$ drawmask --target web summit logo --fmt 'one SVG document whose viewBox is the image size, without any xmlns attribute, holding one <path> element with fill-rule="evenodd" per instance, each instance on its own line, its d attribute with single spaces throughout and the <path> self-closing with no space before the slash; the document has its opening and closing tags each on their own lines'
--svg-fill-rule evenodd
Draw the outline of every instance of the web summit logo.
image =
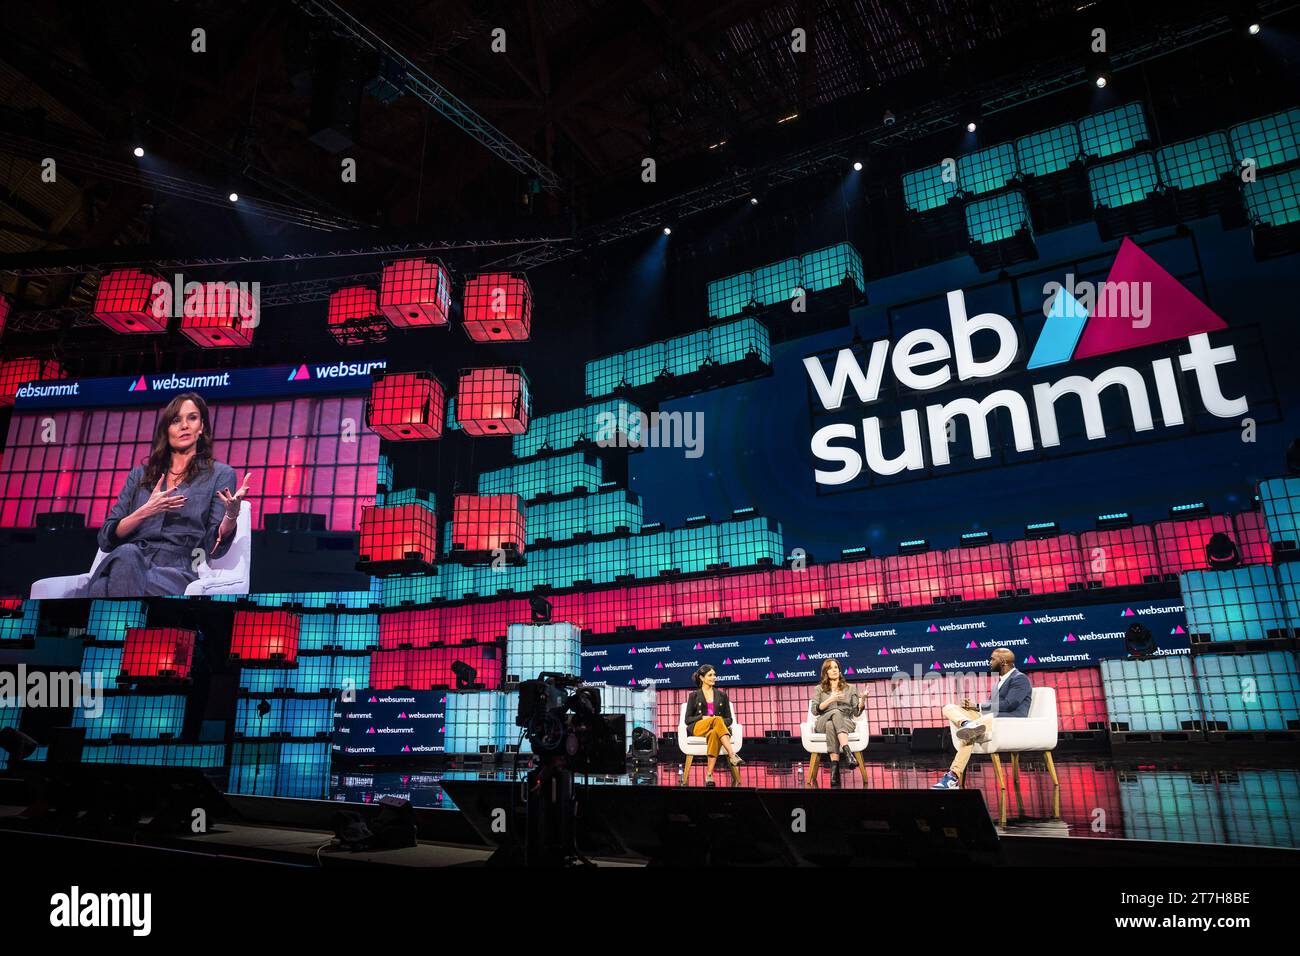
<svg viewBox="0 0 1300 956">
<path fill-rule="evenodd" d="M 1239 418 L 1249 410 L 1246 397 L 1224 397 L 1217 369 L 1238 359 L 1233 345 L 1211 346 L 1208 334 L 1228 328 L 1223 321 L 1136 245 L 1125 238 L 1099 293 L 1088 283 L 1048 283 L 1043 292 L 1052 296 L 1045 325 L 1025 367 L 1030 370 L 1186 338 L 1188 352 L 1150 362 L 1160 426 L 1167 428 L 1185 424 L 1177 371 L 1194 374 L 1202 407 L 1217 418 Z M 964 418 L 974 460 L 994 457 L 990 434 L 1006 434 L 997 419 L 999 410 L 1010 418 L 1010 433 L 1017 453 L 1061 445 L 1056 403 L 1069 394 L 1080 404 L 1087 441 L 1107 438 L 1100 393 L 1115 386 L 1125 394 L 1133 431 L 1146 432 L 1156 429 L 1147 377 L 1135 367 L 1117 364 L 1090 378 L 1079 374 L 1033 385 L 1028 396 L 1009 388 L 996 389 L 979 400 L 968 396 L 898 413 L 903 448 L 892 457 L 885 456 L 881 416 L 863 417 L 860 423 L 826 424 L 813 434 L 810 447 L 817 461 L 838 466 L 814 471 L 820 485 L 841 485 L 855 480 L 865 468 L 881 477 L 928 468 L 950 465 L 952 431 L 958 418 Z M 924 392 L 961 382 L 1004 375 L 1022 351 L 1015 325 L 993 311 L 969 317 L 964 292 L 956 289 L 946 294 L 952 340 L 936 329 L 918 327 L 895 342 L 883 338 L 870 343 L 865 369 L 852 347 L 837 351 L 829 377 L 820 357 L 811 355 L 802 360 L 818 400 L 827 412 L 843 408 L 850 385 L 859 403 L 868 407 L 880 399 L 887 363 L 900 390 Z M 996 354 L 977 359 L 973 338 L 997 337 Z"/>
</svg>

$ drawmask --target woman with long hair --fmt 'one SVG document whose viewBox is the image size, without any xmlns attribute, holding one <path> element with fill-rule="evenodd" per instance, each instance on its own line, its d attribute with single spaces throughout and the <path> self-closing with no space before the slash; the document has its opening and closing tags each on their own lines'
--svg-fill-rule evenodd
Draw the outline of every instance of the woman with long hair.
<svg viewBox="0 0 1300 956">
<path fill-rule="evenodd" d="M 825 734 L 831 766 L 831 787 L 840 787 L 841 757 L 849 761 L 854 760 L 848 742 L 848 735 L 854 730 L 856 718 L 860 715 L 865 705 L 865 699 L 860 699 L 856 691 L 845 679 L 837 662 L 832 658 L 827 658 L 822 663 L 820 686 L 812 702 L 812 708 L 816 716 L 814 732 Z"/>
<path fill-rule="evenodd" d="M 98 547 L 107 554 L 93 573 L 88 587 L 90 598 L 180 595 L 197 576 L 197 565 L 225 554 L 236 535 L 237 521 L 251 476 L 246 474 L 237 490 L 234 469 L 212 458 L 212 432 L 207 404 L 196 392 L 177 394 L 162 411 L 155 427 L 149 456 L 130 472 L 118 499 L 98 533 Z"/>
<path fill-rule="evenodd" d="M 732 768 L 738 766 L 744 761 L 733 750 L 730 731 L 733 718 L 727 694 L 720 688 L 716 688 L 716 671 L 711 665 L 705 664 L 699 667 L 692 677 L 697 689 L 689 694 L 685 715 L 685 724 L 691 736 L 704 737 L 707 743 L 707 763 L 705 781 L 706 788 L 715 786 L 712 775 L 720 750 L 725 750 Z"/>
</svg>

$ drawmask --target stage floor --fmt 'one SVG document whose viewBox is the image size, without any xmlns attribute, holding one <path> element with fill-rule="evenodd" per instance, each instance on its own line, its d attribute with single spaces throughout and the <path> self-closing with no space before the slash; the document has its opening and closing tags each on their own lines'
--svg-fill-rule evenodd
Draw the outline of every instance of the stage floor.
<svg viewBox="0 0 1300 956">
<path fill-rule="evenodd" d="M 1002 804 L 993 766 L 985 757 L 972 761 L 967 784 L 982 791 L 994 822 L 1005 835 L 1055 836 L 1082 839 L 1122 839 L 1300 848 L 1300 769 L 1269 767 L 1265 764 L 1209 765 L 1193 760 L 1056 757 L 1059 795 L 1040 756 L 1020 761 L 1019 786 L 1007 779 L 1007 796 Z M 515 771 L 508 761 L 483 764 L 449 763 L 441 769 L 331 772 L 325 797 L 336 802 L 371 803 L 388 794 L 408 799 L 418 808 L 456 810 L 441 784 L 446 779 L 512 779 L 526 773 L 526 756 Z M 929 788 L 947 764 L 938 756 L 866 761 L 865 780 L 856 767 L 842 777 L 842 790 Z M 760 788 L 803 788 L 808 768 L 807 762 L 747 761 L 739 768 L 740 786 Z M 582 777 L 591 784 L 635 786 L 682 786 L 681 762 L 651 764 L 631 773 Z M 691 768 L 689 786 L 704 787 L 702 760 Z M 713 774 L 718 787 L 734 786 L 731 775 L 720 766 Z M 820 769 L 817 784 L 829 788 L 829 771 Z M 314 796 L 297 789 L 273 795 L 301 797 Z M 1002 764 L 1010 779 L 1010 759 Z"/>
</svg>

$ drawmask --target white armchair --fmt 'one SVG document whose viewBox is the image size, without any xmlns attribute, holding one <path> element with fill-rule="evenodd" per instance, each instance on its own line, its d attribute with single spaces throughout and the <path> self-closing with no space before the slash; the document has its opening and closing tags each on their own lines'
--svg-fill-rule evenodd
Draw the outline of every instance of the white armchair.
<svg viewBox="0 0 1300 956">
<path fill-rule="evenodd" d="M 233 594 L 249 594 L 251 563 L 251 505 L 246 501 L 238 517 L 236 536 L 230 547 L 222 557 L 201 564 L 198 569 L 198 578 L 187 586 L 184 595 Z M 44 578 L 32 583 L 30 599 L 82 598 L 86 596 L 91 576 L 108 553 L 98 550 L 89 571 L 83 574 Z"/>
<path fill-rule="evenodd" d="M 803 749 L 811 755 L 804 785 L 816 785 L 818 767 L 821 755 L 830 753 L 830 743 L 827 739 L 827 734 L 814 732 L 818 715 L 814 709 L 814 701 L 810 699 L 805 721 L 799 725 Z M 855 720 L 854 730 L 848 735 L 848 745 L 856 760 L 863 784 L 867 785 L 867 777 L 863 753 L 869 744 L 869 722 L 865 709 Z"/>
<path fill-rule="evenodd" d="M 685 720 L 687 701 L 683 701 L 679 713 L 677 739 L 680 751 L 686 757 L 683 772 L 682 786 L 687 785 L 690 770 L 695 757 L 707 757 L 707 738 L 690 735 Z M 739 753 L 743 744 L 743 728 L 733 703 L 732 708 L 733 721 L 730 728 L 733 751 Z M 730 769 L 734 785 L 740 785 L 741 780 L 739 770 L 729 764 L 724 750 L 719 757 Z"/>
<path fill-rule="evenodd" d="M 1058 742 L 1058 715 L 1055 691 L 1052 687 L 1033 687 L 1030 710 L 1028 717 L 994 717 L 983 739 L 973 745 L 973 753 L 991 756 L 999 789 L 1000 823 L 1006 824 L 1006 783 L 999 754 L 1011 753 L 1013 785 L 1019 802 L 1019 754 L 1026 752 L 1043 752 L 1046 767 L 1054 785 L 1054 817 L 1059 817 L 1060 786 L 1051 753 Z M 954 747 L 960 745 L 956 726 L 950 728 Z M 963 773 L 961 782 L 964 788 L 966 777 Z"/>
</svg>

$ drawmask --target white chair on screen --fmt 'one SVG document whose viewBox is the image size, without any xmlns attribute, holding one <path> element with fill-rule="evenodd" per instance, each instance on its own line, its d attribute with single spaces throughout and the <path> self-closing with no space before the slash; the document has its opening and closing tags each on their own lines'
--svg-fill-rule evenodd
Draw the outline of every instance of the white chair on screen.
<svg viewBox="0 0 1300 956">
<path fill-rule="evenodd" d="M 222 557 L 200 564 L 198 571 L 199 577 L 188 585 L 184 594 L 190 596 L 249 593 L 251 569 L 251 505 L 246 501 L 238 517 L 236 536 L 230 547 Z M 33 583 L 30 593 L 30 599 L 83 598 L 87 596 L 90 578 L 108 553 L 98 550 L 89 571 L 83 574 L 44 578 Z"/>
<path fill-rule="evenodd" d="M 821 755 L 831 753 L 827 734 L 815 732 L 817 715 L 814 710 L 814 701 L 810 699 L 805 721 L 799 725 L 803 748 L 811 755 L 804 785 L 816 786 L 817 772 Z M 854 721 L 854 730 L 848 734 L 848 745 L 856 760 L 864 786 L 868 783 L 863 754 L 869 743 L 869 722 L 865 709 Z"/>
<path fill-rule="evenodd" d="M 991 756 L 999 789 L 1000 824 L 1005 826 L 1007 806 L 1005 778 L 1000 758 L 1000 754 L 1012 754 L 1012 785 L 1020 808 L 1019 761 L 1021 753 L 1043 752 L 1046 767 L 1054 785 L 1053 816 L 1060 817 L 1060 785 L 1054 765 L 1052 754 L 1058 739 L 1058 715 L 1055 688 L 1037 686 L 1032 689 L 1030 712 L 1027 717 L 994 717 L 983 739 L 973 745 L 973 753 Z M 957 728 L 953 725 L 950 730 L 954 748 L 960 743 L 956 733 Z M 964 788 L 967 774 L 962 774 L 962 784 Z"/>
</svg>

